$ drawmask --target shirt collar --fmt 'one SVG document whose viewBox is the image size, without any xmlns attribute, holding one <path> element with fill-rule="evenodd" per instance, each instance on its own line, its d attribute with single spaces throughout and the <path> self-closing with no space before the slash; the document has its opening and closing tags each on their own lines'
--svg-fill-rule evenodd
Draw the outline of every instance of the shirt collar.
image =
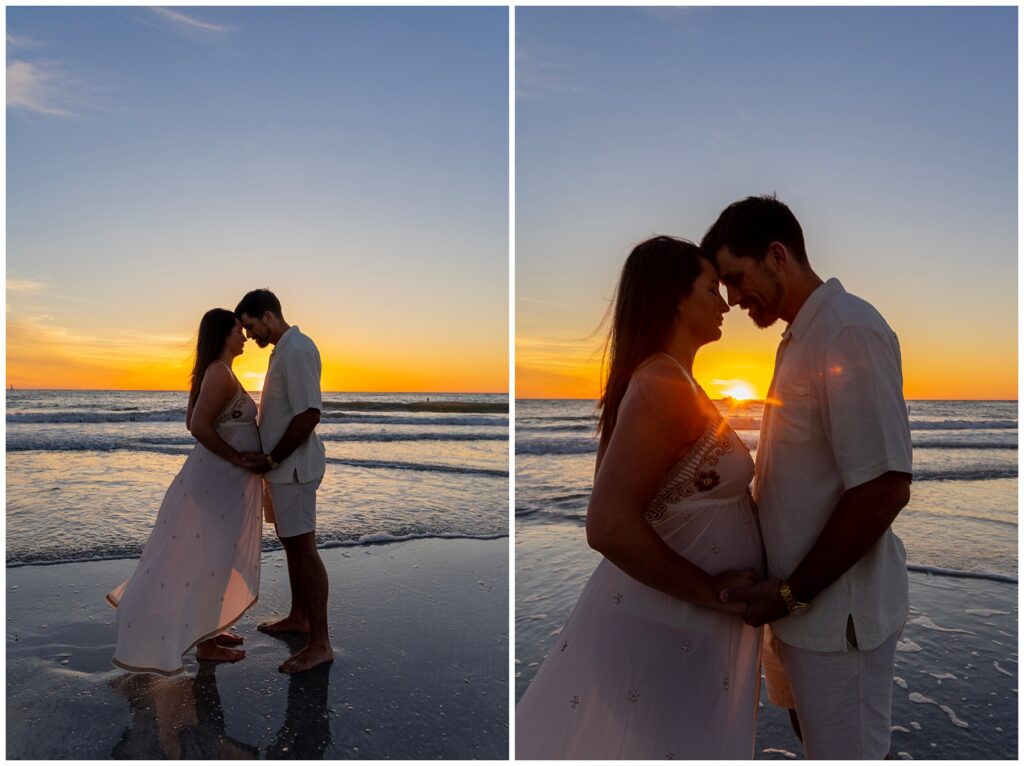
<svg viewBox="0 0 1024 766">
<path fill-rule="evenodd" d="M 798 338 L 807 330 L 816 315 L 829 297 L 845 291 L 839 280 L 835 278 L 831 278 L 818 287 L 809 295 L 793 320 L 782 334 L 783 339 Z"/>
<path fill-rule="evenodd" d="M 297 334 L 299 329 L 297 325 L 291 325 L 281 336 L 275 345 L 272 354 L 276 353 L 279 350 L 287 343 L 290 338 Z"/>
</svg>

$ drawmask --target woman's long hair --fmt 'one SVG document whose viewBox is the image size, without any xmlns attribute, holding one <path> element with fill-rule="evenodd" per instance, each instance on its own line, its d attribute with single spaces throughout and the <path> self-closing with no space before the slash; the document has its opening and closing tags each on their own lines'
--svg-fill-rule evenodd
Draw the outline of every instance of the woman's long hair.
<svg viewBox="0 0 1024 766">
<path fill-rule="evenodd" d="M 188 403 L 189 411 L 195 405 L 203 378 L 207 369 L 223 352 L 227 338 L 234 329 L 237 320 L 234 314 L 226 309 L 214 308 L 204 313 L 199 326 L 195 360 L 190 379 L 190 391 Z"/>
<path fill-rule="evenodd" d="M 656 236 L 637 245 L 629 255 L 623 267 L 615 295 L 612 327 L 605 348 L 605 360 L 610 356 L 609 369 L 599 404 L 598 430 L 601 450 L 606 448 L 616 423 L 619 406 L 633 374 L 641 362 L 662 349 L 668 341 L 674 326 L 679 301 L 690 294 L 696 279 L 701 274 L 704 257 L 699 247 L 688 241 L 668 236 Z"/>
</svg>

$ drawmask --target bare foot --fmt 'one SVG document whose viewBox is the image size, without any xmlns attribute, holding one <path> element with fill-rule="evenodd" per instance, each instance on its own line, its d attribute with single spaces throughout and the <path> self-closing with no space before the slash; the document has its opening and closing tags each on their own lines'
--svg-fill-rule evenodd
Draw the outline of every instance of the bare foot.
<svg viewBox="0 0 1024 766">
<path fill-rule="evenodd" d="M 280 633 L 309 633 L 309 625 L 308 620 L 301 620 L 294 618 L 289 616 L 277 621 L 260 623 L 257 627 L 258 631 L 269 634 Z"/>
<path fill-rule="evenodd" d="M 233 631 L 226 631 L 215 637 L 215 641 L 219 644 L 224 645 L 236 645 L 244 642 L 244 637 Z"/>
<path fill-rule="evenodd" d="M 196 658 L 200 661 L 229 662 L 235 662 L 245 658 L 245 652 L 241 650 L 232 649 L 218 645 L 215 639 L 209 639 L 198 644 L 196 648 Z"/>
<path fill-rule="evenodd" d="M 334 652 L 330 645 L 323 647 L 315 647 L 307 646 L 289 658 L 279 666 L 279 671 L 286 673 L 295 673 L 309 670 L 323 664 L 333 662 L 335 658 Z"/>
</svg>

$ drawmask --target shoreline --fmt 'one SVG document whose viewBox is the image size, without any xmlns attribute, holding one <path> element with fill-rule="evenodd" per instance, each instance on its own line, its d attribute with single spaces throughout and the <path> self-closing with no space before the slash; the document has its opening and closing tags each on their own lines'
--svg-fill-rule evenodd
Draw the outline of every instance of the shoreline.
<svg viewBox="0 0 1024 766">
<path fill-rule="evenodd" d="M 246 658 L 238 663 L 197 663 L 192 652 L 184 657 L 185 672 L 172 678 L 125 673 L 112 665 L 117 619 L 103 595 L 135 568 L 135 558 L 7 567 L 7 758 L 360 758 L 507 758 L 508 541 L 502 540 L 423 538 L 320 548 L 332 584 L 328 606 L 335 663 L 290 677 L 276 668 L 298 646 L 255 631 L 256 623 L 283 613 L 289 605 L 287 573 L 283 551 L 263 552 L 260 599 L 233 627 L 245 637 Z"/>
<path fill-rule="evenodd" d="M 509 538 L 509 533 L 496 533 L 488 535 L 475 535 L 460 533 L 443 534 L 433 533 L 412 533 L 408 535 L 396 536 L 382 532 L 365 535 L 353 540 L 329 541 L 317 543 L 316 547 L 320 552 L 340 548 L 354 548 L 366 546 L 379 546 L 418 540 L 473 540 L 488 541 Z M 83 564 L 113 561 L 137 560 L 141 554 L 141 549 L 138 553 L 119 553 L 108 556 L 85 558 L 29 561 L 7 561 L 4 568 L 11 570 L 34 566 L 52 566 L 68 564 Z M 261 550 L 262 557 L 283 551 L 283 547 L 279 544 Z"/>
</svg>

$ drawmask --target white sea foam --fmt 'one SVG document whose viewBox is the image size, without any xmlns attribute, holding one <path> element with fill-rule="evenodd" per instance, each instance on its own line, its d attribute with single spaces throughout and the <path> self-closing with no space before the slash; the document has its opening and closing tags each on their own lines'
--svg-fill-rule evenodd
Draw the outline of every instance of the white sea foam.
<svg viewBox="0 0 1024 766">
<path fill-rule="evenodd" d="M 931 704 L 936 706 L 946 714 L 954 725 L 960 728 L 969 728 L 969 724 L 958 718 L 952 708 L 946 705 L 941 704 L 932 699 L 917 692 L 913 692 L 907 698 L 912 702 L 922 704 Z"/>
<path fill-rule="evenodd" d="M 965 629 L 957 628 L 946 628 L 938 626 L 925 615 L 910 619 L 909 622 L 928 629 L 940 632 L 949 633 L 957 633 L 969 635 L 977 635 L 973 632 Z"/>
<path fill-rule="evenodd" d="M 999 662 L 994 660 L 993 663 L 994 668 L 999 672 L 1010 677 L 1014 677 L 1013 673 L 1007 670 L 1000 665 Z"/>
</svg>

